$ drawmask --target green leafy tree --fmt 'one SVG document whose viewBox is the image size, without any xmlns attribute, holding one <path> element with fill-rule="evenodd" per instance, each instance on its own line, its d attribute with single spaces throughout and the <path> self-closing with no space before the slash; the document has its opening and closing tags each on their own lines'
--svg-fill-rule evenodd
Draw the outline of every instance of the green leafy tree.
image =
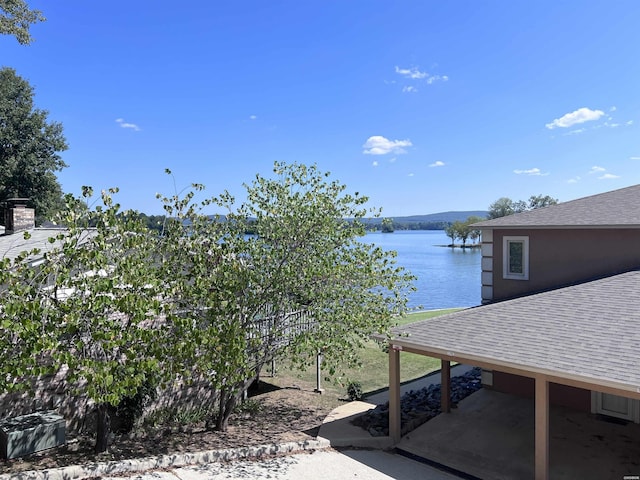
<svg viewBox="0 0 640 480">
<path fill-rule="evenodd" d="M 182 376 L 206 375 L 219 393 L 218 429 L 225 430 L 230 413 L 240 397 L 266 361 L 283 352 L 297 365 L 307 365 L 322 351 L 329 374 L 339 376 L 340 366 L 356 364 L 358 347 L 374 332 L 386 332 L 396 317 L 404 312 L 413 277 L 397 266 L 393 254 L 356 240 L 366 232 L 362 221 L 367 213 L 365 197 L 345 193 L 345 186 L 318 171 L 315 166 L 276 164 L 273 178 L 258 177 L 247 187 L 247 202 L 234 209 L 234 199 L 226 193 L 197 205 L 192 204 L 193 193 L 164 199 L 167 216 L 176 220 L 168 224 L 162 249 L 168 278 L 172 278 L 176 309 L 172 316 L 176 336 L 172 343 L 183 359 L 175 364 L 184 368 Z M 214 222 L 202 212 L 212 205 L 226 214 Z M 250 221 L 255 232 L 251 237 L 243 235 Z"/>
<path fill-rule="evenodd" d="M 14 348 L 14 356 L 10 362 L 1 362 L 5 390 L 28 383 L 29 376 L 58 370 L 64 366 L 70 394 L 87 397 L 95 402 L 97 410 L 96 452 L 107 450 L 110 430 L 109 410 L 124 398 L 134 396 L 140 387 L 151 378 L 168 371 L 163 366 L 167 324 L 159 322 L 162 310 L 161 293 L 165 290 L 156 259 L 157 236 L 150 233 L 136 214 L 121 213 L 108 192 L 102 194 L 103 204 L 92 210 L 83 201 L 90 196 L 90 189 L 85 189 L 83 199 L 68 196 L 59 220 L 68 228 L 49 240 L 56 245 L 36 267 L 28 265 L 29 254 L 22 254 L 11 266 L 4 260 L 2 279 L 5 287 L 0 293 L 0 323 L 3 349 Z"/>
<path fill-rule="evenodd" d="M 465 222 L 466 226 L 469 231 L 468 237 L 470 238 L 473 243 L 477 243 L 477 241 L 481 235 L 481 230 L 473 228 L 472 225 L 479 222 L 483 221 L 484 219 L 480 217 L 476 216 L 469 216 Z"/>
<path fill-rule="evenodd" d="M 460 221 L 458 220 L 445 227 L 445 232 L 450 239 L 451 237 L 451 246 L 454 247 L 456 238 L 462 240 L 462 248 L 466 247 L 467 240 L 470 238 L 475 241 L 480 235 L 480 231 L 471 227 L 472 224 L 482 221 L 482 218 L 475 216 L 470 216 L 464 221 Z"/>
<path fill-rule="evenodd" d="M 52 373 L 57 369 L 53 363 L 45 360 L 46 354 L 55 350 L 58 346 L 50 328 L 52 321 L 51 302 L 47 301 L 44 294 L 47 284 L 46 273 L 31 266 L 31 261 L 39 256 L 39 249 L 32 249 L 19 254 L 13 260 L 9 257 L 0 258 L 0 333 L 0 393 L 24 390 L 31 387 L 33 379 L 41 375 Z M 30 236 L 26 231 L 25 236 Z"/>
<path fill-rule="evenodd" d="M 507 197 L 501 197 L 489 206 L 488 217 L 490 219 L 498 218 L 509 215 L 557 204 L 558 200 L 549 196 L 537 195 L 530 197 L 528 203 L 522 200 L 514 201 Z"/>
<path fill-rule="evenodd" d="M 383 218 L 381 224 L 381 229 L 382 233 L 392 233 L 394 230 L 394 224 L 393 219 L 389 218 Z"/>
<path fill-rule="evenodd" d="M 501 197 L 490 205 L 488 213 L 488 218 L 491 219 L 502 217 L 518 213 L 525 210 L 526 206 L 527 205 L 520 201 L 515 202 L 511 199 L 507 197 Z"/>
<path fill-rule="evenodd" d="M 542 196 L 544 195 L 536 195 L 529 198 L 528 209 L 531 210 L 545 207 L 558 204 L 558 200 L 548 195 Z"/>
<path fill-rule="evenodd" d="M 469 236 L 470 232 L 467 222 L 463 222 L 458 220 L 453 223 L 453 229 L 455 233 L 456 237 L 462 241 L 462 247 L 465 248 L 467 240 Z"/>
<path fill-rule="evenodd" d="M 62 348 L 53 355 L 59 364 L 68 365 L 68 380 L 74 385 L 79 385 L 77 393 L 85 395 L 96 403 L 98 416 L 96 440 L 96 451 L 107 450 L 110 430 L 109 406 L 116 406 L 123 398 L 133 396 L 146 381 L 162 372 L 162 361 L 166 335 L 166 325 L 158 322 L 162 309 L 161 294 L 164 290 L 154 254 L 157 240 L 135 213 L 119 213 L 119 205 L 113 202 L 110 195 L 118 190 L 102 193 L 102 205 L 90 212 L 81 208 L 82 200 L 67 197 L 67 206 L 61 219 L 68 229 L 68 233 L 61 239 L 62 247 L 51 256 L 47 255 L 46 264 L 53 283 L 52 297 L 56 306 L 59 341 Z M 95 229 L 87 230 L 87 224 L 95 224 Z"/>
<path fill-rule="evenodd" d="M 61 123 L 47 121 L 48 112 L 35 108 L 33 100 L 34 92 L 28 82 L 17 75 L 13 68 L 0 68 L 0 201 L 13 197 L 29 198 L 32 206 L 35 208 L 38 221 L 52 217 L 62 204 L 62 192 L 55 173 L 66 166 L 59 153 L 67 149 Z"/>
<path fill-rule="evenodd" d="M 446 226 L 445 226 L 444 230 L 446 234 L 451 240 L 451 247 L 455 247 L 455 240 L 457 237 L 457 227 L 455 223 L 451 223 Z"/>
<path fill-rule="evenodd" d="M 29 30 L 31 25 L 45 20 L 45 18 L 39 10 L 30 10 L 28 4 L 23 0 L 0 0 L 0 34 L 6 34 L 14 36 L 19 43 L 25 45 L 31 44 L 32 40 Z"/>
<path fill-rule="evenodd" d="M 276 179 L 258 176 L 247 188 L 247 201 L 238 208 L 229 193 L 196 204 L 193 199 L 199 185 L 182 197 L 178 195 L 164 199 L 167 216 L 161 236 L 147 228 L 140 214 L 121 211 L 108 192 L 103 192 L 101 204 L 91 209 L 86 203 L 92 192 L 86 187 L 81 198 L 68 197 L 59 219 L 67 228 L 50 241 L 54 244 L 37 265 L 30 261 L 38 252 L 22 253 L 15 262 L 3 258 L 0 273 L 0 352 L 5 360 L 0 363 L 0 385 L 5 391 L 28 385 L 31 376 L 57 371 L 65 365 L 70 393 L 92 399 L 97 408 L 96 451 L 107 450 L 110 427 L 109 408 L 134 395 L 152 378 L 169 381 L 177 376 L 187 379 L 207 378 L 219 401 L 218 429 L 225 430 L 231 411 L 263 364 L 275 355 L 285 354 L 299 365 L 307 365 L 322 351 L 329 374 L 339 375 L 340 367 L 358 363 L 356 353 L 373 332 L 386 332 L 405 308 L 413 277 L 395 264 L 394 254 L 357 239 L 364 234 L 365 197 L 345 193 L 345 186 L 310 166 L 275 164 Z M 212 218 L 204 212 L 214 205 L 229 211 L 224 217 Z M 250 222 L 257 235 L 244 235 Z"/>
</svg>

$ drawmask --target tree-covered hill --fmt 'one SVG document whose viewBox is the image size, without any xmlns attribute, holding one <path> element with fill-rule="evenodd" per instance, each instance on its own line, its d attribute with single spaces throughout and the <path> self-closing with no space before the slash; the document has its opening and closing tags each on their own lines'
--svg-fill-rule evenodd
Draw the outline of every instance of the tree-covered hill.
<svg viewBox="0 0 640 480">
<path fill-rule="evenodd" d="M 437 230 L 442 229 L 456 221 L 464 222 L 471 216 L 486 218 L 488 212 L 483 210 L 476 211 L 451 211 L 429 214 L 398 217 L 383 217 L 366 219 L 365 223 L 373 229 L 380 229 L 383 219 L 388 218 L 392 220 L 394 229 L 399 230 Z"/>
</svg>

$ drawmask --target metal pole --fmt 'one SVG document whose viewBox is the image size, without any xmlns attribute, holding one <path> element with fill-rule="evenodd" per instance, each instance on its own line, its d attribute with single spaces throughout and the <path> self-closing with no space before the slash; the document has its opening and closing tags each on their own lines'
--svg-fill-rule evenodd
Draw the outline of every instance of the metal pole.
<svg viewBox="0 0 640 480">
<path fill-rule="evenodd" d="M 316 364 L 316 387 L 314 391 L 314 392 L 318 393 L 322 393 L 325 391 L 324 390 L 321 386 L 321 375 L 322 353 L 320 352 L 317 353 Z"/>
<path fill-rule="evenodd" d="M 389 408 L 388 412 L 389 418 L 389 435 L 394 445 L 400 442 L 401 436 L 401 406 L 400 383 L 400 353 L 401 347 L 390 344 L 388 349 L 389 357 Z"/>
</svg>

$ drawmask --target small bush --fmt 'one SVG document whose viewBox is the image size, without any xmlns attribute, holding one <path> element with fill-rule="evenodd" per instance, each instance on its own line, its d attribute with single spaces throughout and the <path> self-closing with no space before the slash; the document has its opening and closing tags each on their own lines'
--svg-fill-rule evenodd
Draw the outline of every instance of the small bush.
<svg viewBox="0 0 640 480">
<path fill-rule="evenodd" d="M 160 426 L 177 425 L 188 425 L 200 422 L 207 419 L 211 416 L 211 409 L 207 407 L 197 407 L 191 408 L 177 407 L 160 408 L 148 415 L 144 420 L 144 424 L 155 428 Z"/>
<path fill-rule="evenodd" d="M 169 424 L 174 413 L 173 409 L 164 407 L 156 410 L 152 412 L 144 418 L 143 423 L 145 425 L 155 428 L 160 426 Z"/>
<path fill-rule="evenodd" d="M 347 388 L 347 392 L 348 396 L 351 401 L 358 401 L 362 400 L 363 394 L 361 382 L 353 381 L 348 384 Z"/>
<path fill-rule="evenodd" d="M 155 399 L 157 394 L 156 389 L 156 383 L 153 379 L 149 379 L 138 388 L 136 394 L 132 396 L 124 397 L 114 409 L 114 419 L 116 424 L 114 430 L 118 433 L 128 433 L 132 430 L 136 423 L 142 416 L 145 407 L 151 401 Z"/>
<path fill-rule="evenodd" d="M 211 414 L 211 409 L 204 407 L 196 407 L 191 409 L 183 408 L 179 408 L 176 410 L 174 412 L 171 420 L 175 423 L 182 425 L 187 425 L 200 422 L 208 418 Z"/>
<path fill-rule="evenodd" d="M 234 413 L 241 414 L 247 414 L 254 415 L 258 413 L 262 410 L 262 404 L 257 400 L 251 399 L 247 399 L 247 400 L 237 405 L 234 410 Z"/>
</svg>

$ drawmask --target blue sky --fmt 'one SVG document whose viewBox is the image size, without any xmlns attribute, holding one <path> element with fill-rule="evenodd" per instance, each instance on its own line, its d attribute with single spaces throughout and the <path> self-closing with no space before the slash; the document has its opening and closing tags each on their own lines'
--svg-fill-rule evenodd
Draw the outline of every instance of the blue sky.
<svg viewBox="0 0 640 480">
<path fill-rule="evenodd" d="M 169 167 L 179 188 L 193 182 L 203 182 L 212 196 L 226 189 L 242 198 L 242 185 L 259 174 L 270 175 L 274 160 L 314 164 L 371 200 L 371 206 L 382 207 L 384 217 L 485 208 L 501 195 L 523 200 L 534 194 L 549 194 L 563 201 L 640 183 L 640 1 L 623 1 L 368 1 L 260 0 L 168 2 L 135 1 L 33 0 L 30 5 L 43 11 L 48 20 L 31 28 L 36 41 L 26 48 L 7 35 L 0 38 L 0 65 L 13 67 L 36 88 L 36 106 L 50 111 L 49 119 L 62 122 L 70 149 L 62 154 L 69 167 L 58 175 L 65 191 L 79 193 L 82 184 L 99 189 L 118 185 L 121 205 L 150 213 L 162 213 L 155 192 L 173 194 L 173 181 L 162 172 Z"/>
</svg>

